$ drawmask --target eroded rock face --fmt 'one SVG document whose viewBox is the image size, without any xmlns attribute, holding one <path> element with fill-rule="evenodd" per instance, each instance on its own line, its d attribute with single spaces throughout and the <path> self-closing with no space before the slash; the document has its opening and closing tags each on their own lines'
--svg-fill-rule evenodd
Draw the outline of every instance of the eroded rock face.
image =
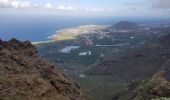
<svg viewBox="0 0 170 100">
<path fill-rule="evenodd" d="M 79 86 L 74 82 L 70 79 L 63 73 L 58 70 L 55 65 L 49 63 L 38 56 L 36 48 L 29 42 L 28 41 L 24 42 L 21 42 L 15 39 L 11 39 L 10 41 L 4 41 L 0 40 L 0 99 L 19 100 L 82 100 L 81 97 L 82 94 Z"/>
</svg>

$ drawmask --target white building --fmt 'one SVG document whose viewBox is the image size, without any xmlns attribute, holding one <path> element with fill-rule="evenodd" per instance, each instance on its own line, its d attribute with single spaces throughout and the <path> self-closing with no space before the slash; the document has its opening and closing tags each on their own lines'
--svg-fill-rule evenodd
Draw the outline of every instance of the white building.
<svg viewBox="0 0 170 100">
<path fill-rule="evenodd" d="M 77 55 L 82 56 L 87 56 L 88 55 L 89 56 L 93 53 L 90 51 L 86 51 L 88 52 L 81 52 Z"/>
</svg>

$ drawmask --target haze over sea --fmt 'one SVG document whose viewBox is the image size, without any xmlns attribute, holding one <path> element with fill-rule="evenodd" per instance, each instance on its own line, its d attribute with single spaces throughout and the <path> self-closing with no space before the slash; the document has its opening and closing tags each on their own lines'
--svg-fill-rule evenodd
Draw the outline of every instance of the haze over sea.
<svg viewBox="0 0 170 100">
<path fill-rule="evenodd" d="M 113 25 L 118 22 L 126 20 L 135 22 L 139 24 L 143 24 L 156 23 L 166 19 L 149 18 L 145 19 L 143 18 L 125 17 L 74 17 L 68 16 L 70 17 L 64 16 L 27 16 L 23 15 L 25 16 L 0 16 L 0 38 L 4 40 L 8 40 L 12 38 L 16 38 L 24 41 L 25 40 L 29 40 L 33 42 L 39 41 L 43 41 L 48 40 L 47 36 L 48 37 L 54 34 L 55 34 L 55 32 L 62 29 L 74 27 L 82 25 L 88 25 L 92 24 L 103 25 Z"/>
</svg>

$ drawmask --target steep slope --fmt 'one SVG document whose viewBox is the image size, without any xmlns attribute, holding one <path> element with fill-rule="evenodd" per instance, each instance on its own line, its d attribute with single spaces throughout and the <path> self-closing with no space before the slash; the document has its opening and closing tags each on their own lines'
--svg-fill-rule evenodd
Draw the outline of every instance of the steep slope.
<svg viewBox="0 0 170 100">
<path fill-rule="evenodd" d="M 170 98 L 170 82 L 166 80 L 166 75 L 165 71 L 161 71 L 161 70 L 157 72 L 156 72 L 150 80 L 146 81 L 138 81 L 134 82 L 130 85 L 128 87 L 127 91 L 123 92 L 119 94 L 114 97 L 115 99 L 113 100 L 170 100 L 167 98 Z"/>
<path fill-rule="evenodd" d="M 38 56 L 36 48 L 29 42 L 21 42 L 15 39 L 12 39 L 8 42 L 0 40 L 0 99 L 3 100 L 80 100 L 81 94 L 82 94 L 79 86 L 65 75 L 58 70 L 55 65 L 49 63 Z"/>
</svg>

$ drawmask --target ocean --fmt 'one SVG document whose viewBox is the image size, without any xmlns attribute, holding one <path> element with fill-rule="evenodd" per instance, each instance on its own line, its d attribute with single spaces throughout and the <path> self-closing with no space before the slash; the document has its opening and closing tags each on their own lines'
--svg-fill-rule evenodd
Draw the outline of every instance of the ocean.
<svg viewBox="0 0 170 100">
<path fill-rule="evenodd" d="M 79 17 L 61 16 L 0 16 L 0 38 L 4 40 L 9 40 L 12 38 L 16 38 L 22 41 L 28 40 L 33 42 L 42 41 L 48 40 L 47 36 L 48 37 L 56 33 L 56 31 L 58 31 L 62 29 L 74 27 L 82 25 L 88 25 L 92 24 L 103 25 L 113 25 L 118 22 L 121 21 L 127 20 L 129 21 L 133 21 L 137 23 L 143 24 L 146 23 L 150 23 L 156 21 L 153 19 L 143 19 L 135 18 L 117 17 Z"/>
</svg>

